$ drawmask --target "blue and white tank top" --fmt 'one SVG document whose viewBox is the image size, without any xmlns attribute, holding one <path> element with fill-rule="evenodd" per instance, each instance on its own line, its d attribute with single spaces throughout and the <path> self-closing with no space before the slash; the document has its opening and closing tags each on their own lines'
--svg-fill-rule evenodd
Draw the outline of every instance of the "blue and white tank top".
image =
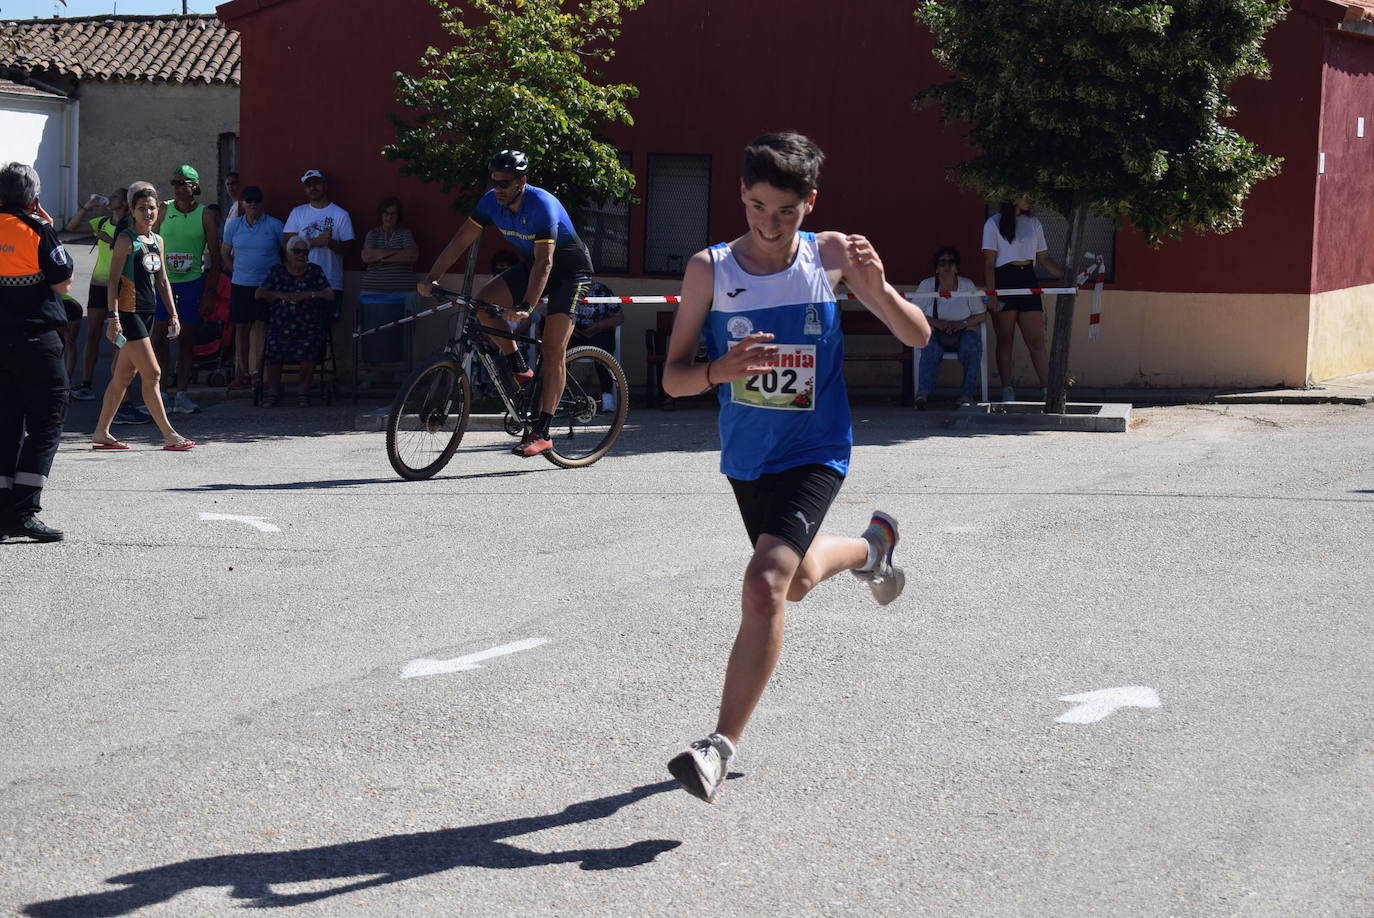
<svg viewBox="0 0 1374 918">
<path fill-rule="evenodd" d="M 710 247 L 714 271 L 714 296 L 704 331 L 709 358 L 721 357 L 731 346 L 754 331 L 772 332 L 777 349 L 769 372 L 717 387 L 720 404 L 721 470 L 727 476 L 745 481 L 806 464 L 822 464 L 846 475 L 853 441 L 847 393 L 843 379 L 843 343 L 837 304 L 825 272 L 815 234 L 802 231 L 796 257 L 790 266 L 773 275 L 759 276 L 742 270 L 727 242 Z"/>
</svg>

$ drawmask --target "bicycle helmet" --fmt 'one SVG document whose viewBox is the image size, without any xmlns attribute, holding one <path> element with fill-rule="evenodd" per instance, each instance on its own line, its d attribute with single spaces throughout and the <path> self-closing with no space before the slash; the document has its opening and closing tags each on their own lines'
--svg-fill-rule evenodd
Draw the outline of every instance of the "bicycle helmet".
<svg viewBox="0 0 1374 918">
<path fill-rule="evenodd" d="M 517 150 L 506 149 L 494 154 L 489 161 L 488 172 L 510 172 L 522 175 L 527 174 L 529 167 L 529 159 L 524 153 Z"/>
</svg>

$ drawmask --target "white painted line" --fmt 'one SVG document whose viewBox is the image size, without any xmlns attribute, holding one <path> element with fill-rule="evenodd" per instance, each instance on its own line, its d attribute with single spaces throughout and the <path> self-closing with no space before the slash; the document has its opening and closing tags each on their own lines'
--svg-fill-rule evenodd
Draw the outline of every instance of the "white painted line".
<svg viewBox="0 0 1374 918">
<path fill-rule="evenodd" d="M 1077 704 L 1055 720 L 1059 723 L 1085 724 L 1097 722 L 1109 716 L 1117 710 L 1124 707 L 1155 708 L 1161 707 L 1162 703 L 1154 689 L 1144 686 L 1125 686 L 1098 690 L 1075 695 L 1061 696 L 1058 700 Z"/>
<path fill-rule="evenodd" d="M 280 532 L 280 528 L 272 524 L 265 522 L 266 518 L 247 516 L 201 512 L 198 517 L 203 521 L 227 521 L 244 523 L 264 532 Z"/>
<path fill-rule="evenodd" d="M 479 663 L 486 660 L 531 649 L 547 643 L 545 638 L 532 638 L 503 645 L 457 658 L 446 660 L 438 660 L 423 658 L 412 660 L 405 665 L 401 674 L 402 679 L 472 670 L 482 668 Z"/>
</svg>

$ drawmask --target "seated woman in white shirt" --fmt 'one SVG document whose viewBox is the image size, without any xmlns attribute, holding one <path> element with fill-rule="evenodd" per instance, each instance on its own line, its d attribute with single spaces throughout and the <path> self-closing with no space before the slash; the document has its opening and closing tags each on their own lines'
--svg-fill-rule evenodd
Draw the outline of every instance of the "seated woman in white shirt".
<svg viewBox="0 0 1374 918">
<path fill-rule="evenodd" d="M 936 274 L 922 281 L 917 289 L 915 301 L 925 314 L 933 331 L 929 343 L 920 351 L 915 404 L 918 410 L 924 410 L 937 380 L 945 351 L 957 352 L 963 369 L 962 384 L 957 404 L 961 406 L 972 403 L 982 359 L 982 338 L 977 327 L 988 318 L 982 297 L 974 296 L 947 298 L 936 296 L 921 297 L 921 293 L 956 292 L 974 293 L 978 289 L 972 280 L 959 274 L 960 252 L 952 246 L 942 246 L 934 253 L 933 260 Z"/>
<path fill-rule="evenodd" d="M 1049 256 L 1043 226 L 1030 212 L 1027 201 L 1023 198 L 1002 203 L 999 214 L 990 217 L 983 227 L 984 281 L 987 289 L 1012 289 L 1041 287 L 1034 266 L 1037 260 L 1056 278 L 1063 272 Z M 1019 327 L 1042 389 L 1047 386 L 1048 368 L 1042 301 L 1039 295 L 1030 294 L 1007 297 L 990 296 L 987 304 L 997 336 L 996 360 L 1001 381 L 1003 401 L 1015 401 L 1015 393 L 1012 384 L 1012 362 L 1015 330 Z"/>
</svg>

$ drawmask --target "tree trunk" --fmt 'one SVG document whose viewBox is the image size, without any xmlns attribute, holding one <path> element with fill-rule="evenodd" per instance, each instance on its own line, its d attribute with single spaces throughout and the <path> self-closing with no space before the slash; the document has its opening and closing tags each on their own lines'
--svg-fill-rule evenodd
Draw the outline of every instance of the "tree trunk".
<svg viewBox="0 0 1374 918">
<path fill-rule="evenodd" d="M 1065 413 L 1069 378 L 1069 359 L 1076 293 L 1058 294 L 1049 365 L 1049 375 L 1045 413 L 1060 414 Z M 1088 204 L 1085 191 L 1077 191 L 1068 219 L 1068 231 L 1063 259 L 1060 265 L 1064 275 L 1060 286 L 1074 287 L 1077 274 L 1076 268 L 1083 246 L 1084 230 L 1088 213 Z"/>
</svg>

